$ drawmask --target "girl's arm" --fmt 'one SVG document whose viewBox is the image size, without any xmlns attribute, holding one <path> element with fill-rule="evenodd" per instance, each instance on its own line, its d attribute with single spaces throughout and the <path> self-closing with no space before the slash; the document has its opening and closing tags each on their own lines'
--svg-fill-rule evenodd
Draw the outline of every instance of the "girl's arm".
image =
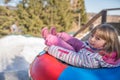
<svg viewBox="0 0 120 80">
<path fill-rule="evenodd" d="M 46 48 L 46 49 L 50 55 L 51 55 L 57 58 L 58 59 L 59 59 L 65 62 L 74 66 L 81 67 L 93 68 L 97 68 L 100 67 L 98 60 L 97 61 L 95 57 L 96 55 L 91 56 L 91 54 L 89 57 L 89 54 L 85 54 L 88 52 L 84 53 L 79 53 L 81 52 L 77 53 L 73 51 L 68 50 L 61 47 L 56 46 L 52 46 L 48 48 Z"/>
</svg>

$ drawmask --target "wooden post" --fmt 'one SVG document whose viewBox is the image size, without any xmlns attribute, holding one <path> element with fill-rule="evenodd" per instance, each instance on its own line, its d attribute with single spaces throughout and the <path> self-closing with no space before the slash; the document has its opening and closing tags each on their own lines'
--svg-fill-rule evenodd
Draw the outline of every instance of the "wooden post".
<svg viewBox="0 0 120 80">
<path fill-rule="evenodd" d="M 102 16 L 101 23 L 106 23 L 107 11 L 105 10 L 102 11 Z"/>
</svg>

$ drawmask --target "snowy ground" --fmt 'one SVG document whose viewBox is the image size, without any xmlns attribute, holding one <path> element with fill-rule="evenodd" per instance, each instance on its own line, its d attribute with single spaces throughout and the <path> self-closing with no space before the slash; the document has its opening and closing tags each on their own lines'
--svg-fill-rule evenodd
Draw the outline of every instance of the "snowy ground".
<svg viewBox="0 0 120 80">
<path fill-rule="evenodd" d="M 29 65 L 39 53 L 40 52 L 42 51 L 45 46 L 44 44 L 44 40 L 41 38 L 31 37 L 27 37 L 20 35 L 8 35 L 10 36 L 6 36 L 0 39 L 0 80 L 28 80 L 28 72 L 27 74 L 29 67 Z"/>
</svg>

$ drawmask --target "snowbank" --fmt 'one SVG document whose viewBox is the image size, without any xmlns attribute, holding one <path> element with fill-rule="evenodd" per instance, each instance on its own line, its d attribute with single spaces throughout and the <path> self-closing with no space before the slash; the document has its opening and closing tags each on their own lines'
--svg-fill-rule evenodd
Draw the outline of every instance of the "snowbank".
<svg viewBox="0 0 120 80">
<path fill-rule="evenodd" d="M 42 38 L 32 37 L 27 37 L 20 35 L 8 35 L 10 36 L 6 36 L 0 39 L 0 72 L 11 71 L 20 70 L 27 69 L 29 68 L 29 64 L 33 61 L 37 54 L 39 54 L 39 52 L 41 52 L 45 46 L 44 44 L 44 40 Z"/>
</svg>

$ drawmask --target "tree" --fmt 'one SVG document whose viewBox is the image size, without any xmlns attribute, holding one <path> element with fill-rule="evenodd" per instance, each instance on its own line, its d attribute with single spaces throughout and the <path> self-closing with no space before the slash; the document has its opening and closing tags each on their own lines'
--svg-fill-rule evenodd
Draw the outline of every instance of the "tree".
<svg viewBox="0 0 120 80">
<path fill-rule="evenodd" d="M 41 21 L 40 16 L 42 12 L 41 13 L 42 9 L 41 5 L 42 5 L 41 1 L 37 1 L 37 0 L 36 1 L 32 0 L 27 1 L 29 0 L 25 1 L 27 0 L 22 0 L 25 2 L 20 2 L 22 3 L 18 5 L 18 8 L 17 13 L 19 18 L 19 22 L 22 27 L 25 27 L 23 29 L 25 30 L 23 30 L 25 34 L 37 35 L 37 36 L 41 35 L 37 32 L 40 32 L 41 29 L 43 25 L 42 19 Z"/>
<path fill-rule="evenodd" d="M 87 21 L 87 16 L 85 8 L 85 7 L 84 3 L 85 5 L 84 0 L 78 0 L 79 2 L 78 1 L 79 5 L 77 5 L 81 8 L 78 9 L 80 9 L 80 13 L 81 19 L 80 17 L 81 21 L 81 24 L 85 24 Z"/>
<path fill-rule="evenodd" d="M 74 0 L 73 3 L 72 7 L 71 5 L 74 15 L 75 15 L 75 19 L 79 27 L 81 26 L 79 25 L 85 24 L 87 21 L 87 16 L 84 3 L 84 0 Z"/>
<path fill-rule="evenodd" d="M 15 16 L 13 19 L 12 15 L 14 15 L 14 11 L 12 11 L 3 6 L 0 6 L 0 35 L 6 35 L 10 33 L 9 29 L 12 22 L 13 21 L 14 21 Z"/>
<path fill-rule="evenodd" d="M 32 35 L 36 36 L 40 36 L 40 32 L 43 26 L 48 26 L 49 29 L 52 25 L 53 26 L 57 27 L 57 30 L 60 31 L 67 31 L 67 30 L 72 28 L 72 26 L 73 22 L 78 21 L 80 22 L 80 17 L 78 16 L 78 12 L 81 17 L 81 22 L 84 23 L 85 23 L 86 18 L 85 15 L 84 3 L 81 2 L 81 0 L 73 0 L 78 2 L 75 3 L 75 9 L 71 9 L 71 5 L 70 2 L 71 0 L 39 0 L 23 0 L 15 7 L 18 9 L 14 10 L 10 10 L 4 7 L 5 8 L 1 8 L 0 13 L 1 14 L 0 17 L 0 29 L 6 29 L 10 28 L 8 26 L 12 25 L 13 22 L 18 21 L 18 25 L 19 25 L 23 32 L 23 33 Z M 11 0 L 6 0 L 6 5 L 7 3 Z M 76 12 L 73 11 L 77 10 L 76 11 Z"/>
<path fill-rule="evenodd" d="M 55 25 L 57 27 L 61 30 L 66 31 L 69 27 L 70 29 L 73 19 L 73 15 L 70 9 L 70 4 L 69 0 L 60 0 L 62 1 L 54 0 L 48 0 L 47 4 L 48 2 L 48 6 L 46 6 L 46 8 L 49 14 L 51 15 L 47 16 L 50 18 L 49 19 L 51 25 Z"/>
</svg>

